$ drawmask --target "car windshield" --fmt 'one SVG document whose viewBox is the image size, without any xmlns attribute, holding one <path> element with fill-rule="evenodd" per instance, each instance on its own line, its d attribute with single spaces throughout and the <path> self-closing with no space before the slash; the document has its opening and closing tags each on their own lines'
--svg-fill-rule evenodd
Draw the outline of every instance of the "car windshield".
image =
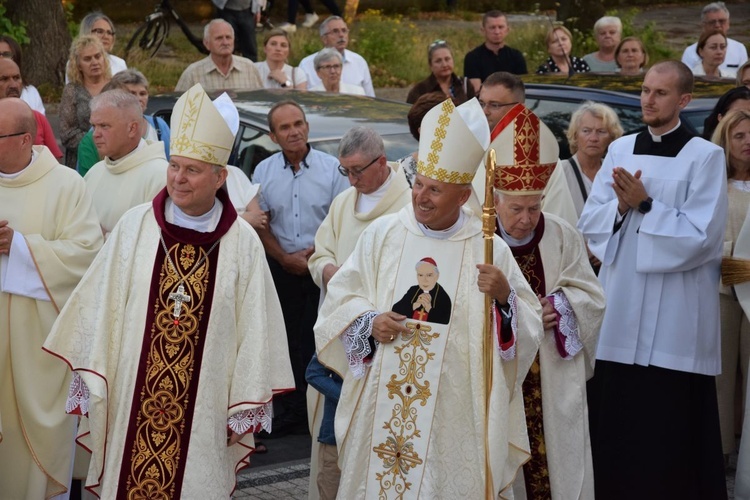
<svg viewBox="0 0 750 500">
<path fill-rule="evenodd" d="M 410 134 L 394 134 L 392 135 L 386 135 L 382 136 L 386 152 L 386 156 L 389 161 L 395 161 L 415 152 L 418 148 L 418 144 Z M 337 157 L 340 140 L 327 140 L 314 142 L 312 145 L 317 149 Z"/>
</svg>

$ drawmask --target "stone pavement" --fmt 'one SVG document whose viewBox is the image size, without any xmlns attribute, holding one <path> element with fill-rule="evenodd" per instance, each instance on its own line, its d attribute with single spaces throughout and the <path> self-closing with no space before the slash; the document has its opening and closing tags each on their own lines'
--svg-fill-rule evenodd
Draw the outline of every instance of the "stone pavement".
<svg viewBox="0 0 750 500">
<path fill-rule="evenodd" d="M 296 461 L 256 468 L 251 467 L 242 471 L 238 475 L 238 487 L 232 498 L 237 499 L 278 500 L 302 500 L 307 499 L 309 482 L 310 467 L 309 458 Z"/>
<path fill-rule="evenodd" d="M 283 463 L 245 469 L 238 474 L 238 487 L 232 498 L 239 500 L 307 500 L 310 468 L 309 458 Z M 737 453 L 731 455 L 726 477 L 729 500 L 734 499 L 734 480 L 736 472 Z"/>
</svg>

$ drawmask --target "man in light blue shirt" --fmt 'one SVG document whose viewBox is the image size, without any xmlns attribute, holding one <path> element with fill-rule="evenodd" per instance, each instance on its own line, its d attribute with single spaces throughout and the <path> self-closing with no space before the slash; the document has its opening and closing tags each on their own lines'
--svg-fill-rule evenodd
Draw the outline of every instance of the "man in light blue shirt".
<svg viewBox="0 0 750 500">
<path fill-rule="evenodd" d="M 334 198 L 349 187 L 348 178 L 341 175 L 338 170 L 339 161 L 334 157 L 311 148 L 308 144 L 309 125 L 301 107 L 292 100 L 277 102 L 269 111 L 268 118 L 271 139 L 281 147 L 281 151 L 261 162 L 254 171 L 253 182 L 261 185 L 261 208 L 268 214 L 269 228 L 258 232 L 268 257 L 269 264 L 282 307 L 295 380 L 296 391 L 278 399 L 275 409 L 274 436 L 290 433 L 307 433 L 305 369 L 315 351 L 313 327 L 316 320 L 320 291 L 310 276 L 307 261 L 314 251 L 314 239 L 318 228 L 325 217 Z"/>
</svg>

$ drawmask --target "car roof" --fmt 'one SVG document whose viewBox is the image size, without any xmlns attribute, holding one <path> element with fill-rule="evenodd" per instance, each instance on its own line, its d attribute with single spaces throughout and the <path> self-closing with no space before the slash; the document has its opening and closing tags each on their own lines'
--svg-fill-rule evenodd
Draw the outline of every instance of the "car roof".
<svg viewBox="0 0 750 500">
<path fill-rule="evenodd" d="M 542 97 L 550 100 L 583 101 L 587 100 L 619 107 L 631 107 L 640 109 L 640 95 L 634 93 L 595 88 L 581 87 L 569 85 L 534 83 L 525 84 L 527 98 L 538 98 Z M 694 97 L 682 111 L 702 110 L 706 109 L 713 110 L 719 96 L 709 97 L 705 92 L 702 97 Z"/>
<path fill-rule="evenodd" d="M 383 136 L 398 134 L 410 134 L 406 116 L 411 106 L 405 103 L 364 96 L 280 89 L 261 89 L 252 91 L 228 92 L 239 112 L 241 120 L 268 133 L 267 112 L 275 103 L 285 100 L 292 100 L 301 106 L 310 125 L 309 140 L 315 142 L 333 139 L 339 140 L 349 129 L 359 124 L 370 127 Z M 169 116 L 171 110 L 181 93 L 168 93 L 150 97 L 147 113 L 153 113 L 162 117 Z M 208 92 L 212 99 L 218 96 L 221 92 Z"/>
<path fill-rule="evenodd" d="M 629 95 L 639 97 L 644 75 L 626 76 L 614 73 L 577 73 L 567 78 L 556 75 L 524 75 L 522 79 L 527 88 L 531 85 L 539 84 L 550 85 L 562 85 L 566 87 L 576 87 L 582 89 L 600 90 L 607 91 L 622 95 Z M 709 80 L 702 77 L 694 77 L 693 99 L 708 98 L 717 98 L 735 86 L 735 80 Z"/>
</svg>

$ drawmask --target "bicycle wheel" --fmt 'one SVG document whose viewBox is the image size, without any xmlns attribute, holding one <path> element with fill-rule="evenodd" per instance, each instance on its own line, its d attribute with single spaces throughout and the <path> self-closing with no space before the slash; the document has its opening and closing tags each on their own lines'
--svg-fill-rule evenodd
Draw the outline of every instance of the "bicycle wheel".
<svg viewBox="0 0 750 500">
<path fill-rule="evenodd" d="M 145 22 L 138 28 L 129 41 L 125 50 L 125 57 L 128 62 L 141 60 L 153 57 L 159 49 L 166 38 L 169 30 L 169 22 L 163 15 L 152 17 Z"/>
</svg>

